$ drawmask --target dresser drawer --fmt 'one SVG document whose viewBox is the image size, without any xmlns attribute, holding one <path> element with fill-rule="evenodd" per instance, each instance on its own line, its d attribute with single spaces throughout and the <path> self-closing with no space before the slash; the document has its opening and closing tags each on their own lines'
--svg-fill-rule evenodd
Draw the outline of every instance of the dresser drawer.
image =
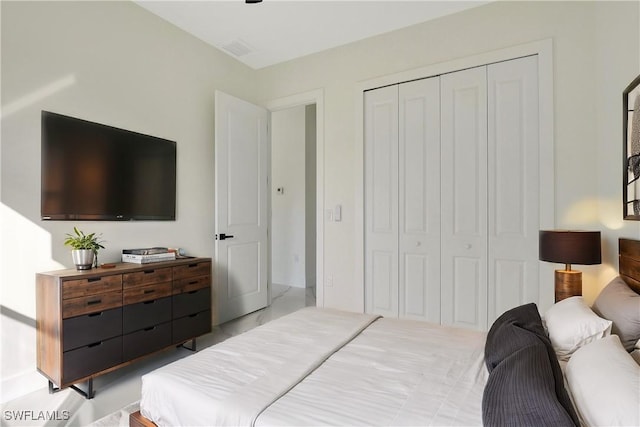
<svg viewBox="0 0 640 427">
<path fill-rule="evenodd" d="M 166 282 L 153 285 L 127 288 L 123 291 L 123 304 L 126 305 L 157 299 L 171 295 L 172 291 L 172 282 Z"/>
<path fill-rule="evenodd" d="M 136 272 L 123 274 L 123 286 L 125 289 L 139 286 L 144 286 L 152 284 L 172 281 L 172 267 L 158 268 L 150 267 L 144 270 Z"/>
<path fill-rule="evenodd" d="M 89 296 L 63 300 L 62 305 L 62 318 L 65 319 L 86 314 L 95 313 L 113 308 L 120 307 L 122 304 L 122 290 L 116 292 L 112 292 Z"/>
<path fill-rule="evenodd" d="M 63 351 L 67 351 L 111 338 L 122 334 L 122 307 L 70 318 L 63 320 Z"/>
<path fill-rule="evenodd" d="M 173 295 L 177 294 L 184 293 L 196 290 L 203 288 L 210 287 L 210 276 L 201 276 L 199 277 L 182 279 L 174 282 L 173 287 Z"/>
<path fill-rule="evenodd" d="M 138 330 L 153 326 L 171 320 L 171 297 L 167 297 L 125 306 L 123 308 L 123 333 L 126 334 Z"/>
<path fill-rule="evenodd" d="M 122 363 L 122 336 L 94 343 L 90 345 L 63 353 L 63 370 L 62 383 L 69 383 L 84 377 Z"/>
<path fill-rule="evenodd" d="M 211 291 L 210 287 L 208 287 L 179 294 L 173 296 L 173 318 L 175 319 L 202 311 L 211 309 Z"/>
<path fill-rule="evenodd" d="M 202 335 L 211 331 L 211 325 L 212 323 L 210 310 L 207 310 L 178 319 L 175 319 L 172 323 L 172 331 L 173 343 L 176 344 L 184 342 Z"/>
<path fill-rule="evenodd" d="M 189 264 L 180 265 L 180 266 L 173 267 L 173 276 L 174 280 L 178 280 L 187 278 L 191 278 L 201 276 L 209 276 L 211 273 L 211 262 L 201 262 Z"/>
<path fill-rule="evenodd" d="M 122 277 L 121 273 L 116 275 L 111 275 L 64 281 L 62 284 L 62 299 L 68 299 L 89 296 L 116 291 L 122 290 Z"/>
<path fill-rule="evenodd" d="M 162 349 L 171 345 L 171 322 L 167 322 L 138 331 L 123 336 L 123 356 L 124 360 L 130 360 L 153 352 Z"/>
</svg>

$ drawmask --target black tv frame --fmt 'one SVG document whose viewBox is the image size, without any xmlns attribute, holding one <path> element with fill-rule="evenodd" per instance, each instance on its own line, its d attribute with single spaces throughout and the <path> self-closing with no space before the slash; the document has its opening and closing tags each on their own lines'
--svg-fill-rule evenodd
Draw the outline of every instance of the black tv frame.
<svg viewBox="0 0 640 427">
<path fill-rule="evenodd" d="M 174 221 L 176 217 L 177 189 L 177 142 L 170 140 L 43 110 L 41 114 L 41 216 L 41 220 L 82 221 Z M 140 209 L 136 212 L 133 208 L 121 209 L 105 209 L 109 195 L 104 195 L 103 208 L 90 212 L 74 212 L 73 208 L 64 208 L 64 202 L 73 198 L 72 189 L 62 186 L 61 209 L 51 210 L 48 197 L 53 197 L 47 193 L 50 189 L 46 181 L 53 176 L 57 178 L 65 174 L 65 166 L 72 168 L 79 159 L 71 159 L 72 153 L 68 153 L 69 159 L 54 167 L 50 158 L 51 142 L 46 140 L 52 136 L 47 133 L 52 124 L 60 126 L 60 122 L 76 131 L 88 133 L 91 138 L 98 135 L 108 142 L 101 141 L 103 146 L 110 145 L 112 150 L 120 150 L 120 156 L 110 156 L 119 157 L 116 164 L 110 164 L 104 169 L 110 169 L 108 185 L 105 187 L 116 188 L 109 191 L 97 187 L 90 193 L 98 199 L 103 191 L 112 195 L 110 200 L 113 204 L 113 192 L 130 195 L 126 203 L 118 199 L 118 205 L 131 206 L 135 204 L 134 200 L 138 195 L 141 199 L 146 195 L 155 192 L 156 198 L 163 197 L 162 201 L 158 200 L 157 206 L 168 205 L 155 212 L 145 212 Z M 137 185 L 137 189 L 130 189 L 127 173 L 116 173 L 131 167 L 136 158 L 130 159 L 130 154 L 136 152 L 127 150 L 123 152 L 125 142 L 129 144 L 139 144 L 131 147 L 148 147 L 152 144 L 163 144 L 159 151 L 169 152 L 169 156 L 163 160 L 161 182 L 156 182 L 152 179 Z M 76 141 L 61 150 L 73 149 L 73 144 L 79 145 L 78 137 L 74 134 Z M 92 150 L 91 148 L 82 142 L 82 149 Z M 62 180 L 66 182 L 70 179 L 65 176 Z M 89 140 L 87 144 L 96 144 Z M 154 172 L 158 172 L 157 164 Z M 143 152 L 136 155 L 146 154 Z"/>
</svg>

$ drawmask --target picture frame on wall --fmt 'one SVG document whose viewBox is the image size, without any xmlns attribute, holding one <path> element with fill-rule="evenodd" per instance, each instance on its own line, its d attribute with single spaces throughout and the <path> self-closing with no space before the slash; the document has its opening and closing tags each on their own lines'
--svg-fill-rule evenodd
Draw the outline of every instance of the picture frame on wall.
<svg viewBox="0 0 640 427">
<path fill-rule="evenodd" d="M 625 220 L 636 220 L 640 221 L 640 76 L 638 76 L 627 86 L 623 92 L 623 216 Z"/>
</svg>

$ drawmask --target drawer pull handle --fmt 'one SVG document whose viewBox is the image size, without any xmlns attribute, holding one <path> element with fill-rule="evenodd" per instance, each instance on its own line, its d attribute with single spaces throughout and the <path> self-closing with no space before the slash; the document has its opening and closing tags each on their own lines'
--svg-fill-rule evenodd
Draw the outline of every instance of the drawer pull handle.
<svg viewBox="0 0 640 427">
<path fill-rule="evenodd" d="M 87 346 L 89 348 L 100 346 L 102 343 L 102 341 L 99 341 L 101 342 L 94 343 Z"/>
<path fill-rule="evenodd" d="M 96 300 L 89 301 L 88 300 L 87 305 L 93 305 L 101 303 L 103 301 L 100 299 Z"/>
<path fill-rule="evenodd" d="M 188 268 L 193 268 L 198 266 L 198 264 L 196 263 L 192 264 L 190 264 L 189 263 Z"/>
<path fill-rule="evenodd" d="M 198 292 L 198 290 L 193 290 L 186 293 L 190 294 L 194 294 Z"/>
<path fill-rule="evenodd" d="M 152 289 L 153 290 L 144 290 L 144 294 L 150 294 L 156 291 Z"/>
<path fill-rule="evenodd" d="M 156 326 L 152 326 L 152 327 L 145 328 L 144 331 L 148 332 L 149 331 L 155 330 L 156 328 Z"/>
<path fill-rule="evenodd" d="M 95 317 L 102 316 L 103 312 L 96 312 L 98 313 L 93 313 L 88 315 L 88 317 Z"/>
<path fill-rule="evenodd" d="M 144 274 L 151 274 L 155 272 L 155 270 L 144 270 Z"/>
<path fill-rule="evenodd" d="M 88 278 L 87 281 L 89 282 L 93 282 L 100 281 L 101 279 L 101 277 L 97 277 L 93 278 Z"/>
<path fill-rule="evenodd" d="M 157 301 L 155 300 L 150 300 L 152 301 L 147 301 L 143 302 L 143 304 L 148 305 L 153 304 Z"/>
<path fill-rule="evenodd" d="M 193 318 L 197 316 L 198 316 L 199 313 L 194 313 L 196 314 L 192 314 L 187 317 Z"/>
<path fill-rule="evenodd" d="M 198 283 L 198 280 L 195 280 L 190 282 L 189 281 L 189 285 L 193 285 Z"/>
</svg>

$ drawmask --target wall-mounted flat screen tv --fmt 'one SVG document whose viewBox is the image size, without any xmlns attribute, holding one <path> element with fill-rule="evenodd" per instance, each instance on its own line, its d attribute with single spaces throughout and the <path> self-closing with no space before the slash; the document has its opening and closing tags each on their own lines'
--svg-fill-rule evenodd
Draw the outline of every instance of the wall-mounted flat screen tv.
<svg viewBox="0 0 640 427">
<path fill-rule="evenodd" d="M 176 142 L 50 112 L 42 111 L 41 204 L 41 219 L 49 220 L 175 220 L 176 190 Z"/>
</svg>

